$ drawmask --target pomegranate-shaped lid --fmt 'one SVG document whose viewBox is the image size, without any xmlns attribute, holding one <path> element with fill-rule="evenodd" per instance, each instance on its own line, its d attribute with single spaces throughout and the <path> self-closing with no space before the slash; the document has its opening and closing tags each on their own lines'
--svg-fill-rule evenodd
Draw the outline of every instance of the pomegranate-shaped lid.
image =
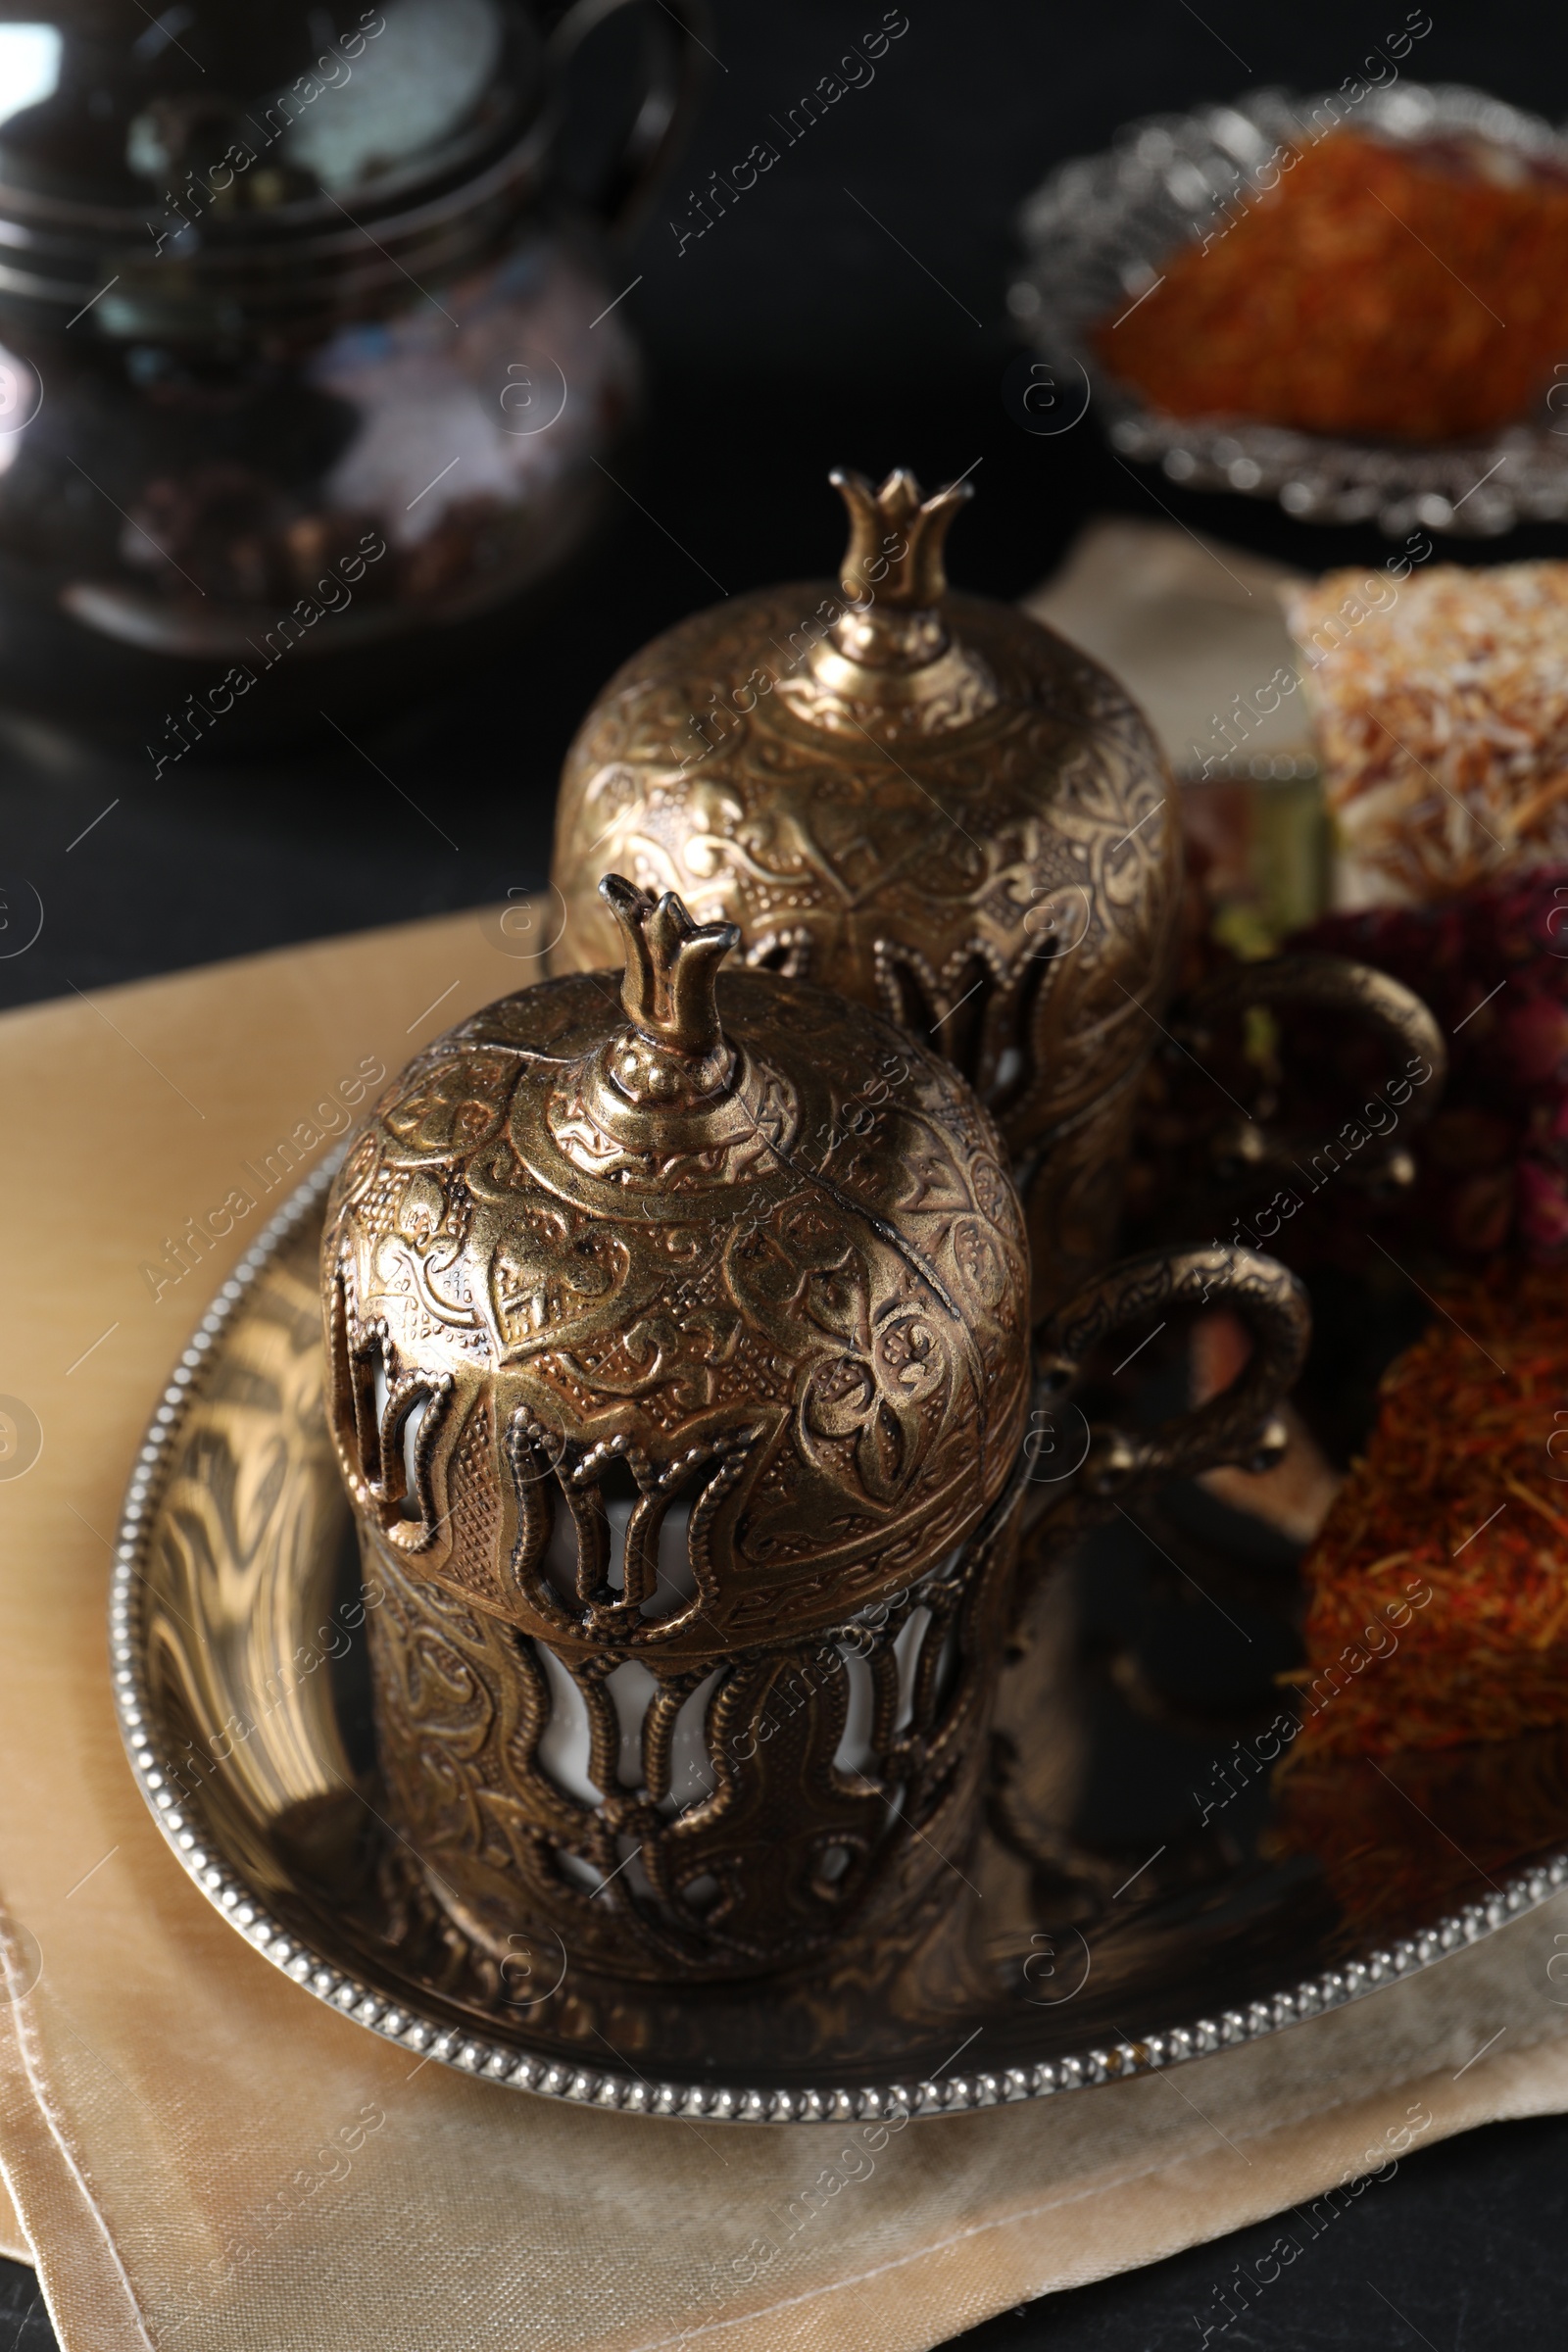
<svg viewBox="0 0 1568 2352">
<path fill-rule="evenodd" d="M 875 490 L 857 473 L 835 473 L 852 520 L 840 580 L 761 590 L 699 613 L 649 644 L 610 681 L 586 715 L 564 763 L 553 869 L 568 917 L 552 968 L 583 968 L 609 956 L 612 936 L 595 888 L 607 861 L 651 891 L 677 890 L 701 921 L 734 921 L 746 961 L 807 977 L 884 1009 L 954 1061 L 995 1113 L 1015 1159 L 1126 1072 L 1156 1037 L 1145 1007 L 1164 997 L 1174 953 L 1179 853 L 1174 795 L 1155 739 L 1123 689 L 1100 666 L 1015 607 L 947 592 L 942 552 L 949 524 L 970 493 L 966 482 L 923 501 L 912 475 L 899 470 Z"/>
<path fill-rule="evenodd" d="M 385 1095 L 354 1144 L 333 1190 L 322 1252 L 335 1441 L 356 1509 L 404 1565 L 568 1655 L 658 1652 L 694 1663 L 822 1627 L 910 1582 L 958 1544 L 1002 1493 L 1020 1445 L 1027 1380 L 1028 1265 L 1019 1206 L 992 1122 L 952 1068 L 868 1008 L 769 970 L 718 970 L 737 933 L 610 875 L 601 893 L 624 957 L 624 978 L 599 970 L 543 982 L 487 1007 L 422 1052 Z"/>
</svg>

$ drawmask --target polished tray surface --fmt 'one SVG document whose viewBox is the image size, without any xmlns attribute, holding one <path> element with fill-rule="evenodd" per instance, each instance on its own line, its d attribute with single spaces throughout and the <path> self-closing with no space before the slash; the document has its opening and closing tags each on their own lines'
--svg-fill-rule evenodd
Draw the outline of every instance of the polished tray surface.
<svg viewBox="0 0 1568 2352">
<path fill-rule="evenodd" d="M 1326 1813 L 1353 1827 L 1322 1851 L 1323 1781 L 1302 1828 L 1254 1759 L 1283 1696 L 1273 1678 L 1294 1664 L 1294 1555 L 1278 1537 L 1191 1489 L 1125 1515 L 1036 1593 L 1008 1650 L 985 1829 L 874 1976 L 853 1960 L 752 1985 L 658 1988 L 596 1978 L 563 1949 L 522 1948 L 501 1969 L 466 1945 L 426 1894 L 382 1812 L 368 1725 L 365 1589 L 321 1411 L 322 1355 L 316 1266 L 326 1169 L 282 1210 L 220 1294 L 170 1381 L 135 1467 L 119 1535 L 111 1642 L 122 1733 L 141 1788 L 179 1862 L 241 1935 L 304 1989 L 387 2039 L 498 2083 L 623 2111 L 771 2123 L 947 2112 L 1080 2088 L 1250 2039 L 1376 1990 L 1545 1899 L 1568 1876 L 1568 1746 L 1556 1730 L 1498 1746 L 1339 1765 Z"/>
</svg>

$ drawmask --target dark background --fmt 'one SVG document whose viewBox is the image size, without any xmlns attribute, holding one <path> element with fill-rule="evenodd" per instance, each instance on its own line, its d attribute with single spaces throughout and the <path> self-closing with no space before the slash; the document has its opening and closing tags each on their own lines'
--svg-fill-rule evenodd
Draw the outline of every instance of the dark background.
<svg viewBox="0 0 1568 2352">
<path fill-rule="evenodd" d="M 15 1004 L 319 936 L 484 903 L 545 878 L 556 774 L 578 717 L 607 675 L 650 635 L 725 591 L 833 570 L 842 531 L 828 467 L 912 466 L 929 487 L 975 467 L 976 501 L 954 534 L 951 565 L 959 584 L 1011 598 L 1049 572 L 1086 515 L 1158 512 L 1311 567 L 1386 553 L 1376 535 L 1313 529 L 1259 502 L 1187 495 L 1113 461 L 1091 419 L 1057 440 L 1033 438 L 1008 419 L 1000 387 L 1015 346 L 1004 308 L 1018 204 L 1056 161 L 1100 148 L 1127 119 L 1277 83 L 1304 92 L 1337 84 L 1406 17 L 1402 0 L 1287 10 L 1227 0 L 1139 0 L 1072 13 L 1026 0 L 905 0 L 909 31 L 711 233 L 677 256 L 668 220 L 687 216 L 686 188 L 728 167 L 883 14 L 883 0 L 714 0 L 710 85 L 685 160 L 630 255 L 611 262 L 616 285 L 643 276 L 622 307 L 649 359 L 645 430 L 615 471 L 632 495 L 584 576 L 493 671 L 463 692 L 360 737 L 390 783 L 349 755 L 176 771 L 164 781 L 57 741 L 0 745 L 0 882 L 30 881 L 45 906 L 37 945 L 0 969 L 0 1004 Z M 1497 2126 L 1414 2156 L 1366 2195 L 1217 2342 L 1294 2352 L 1336 2346 L 1560 2352 L 1568 2264 L 1568 2120 Z M 1278 2233 L 1270 2223 L 1145 2270 L 1049 2299 L 964 2338 L 987 2352 L 1157 2352 L 1199 2344 L 1215 2286 Z M 1434 28 L 1403 63 L 1405 78 L 1472 81 L 1554 120 L 1568 116 L 1568 27 L 1539 6 L 1430 0 Z M 36 2352 L 52 2341 L 30 2273 L 0 2264 L 0 2341 Z M 1450 552 L 1490 559 L 1568 552 L 1568 532 L 1539 529 Z M 399 792 L 438 813 L 454 852 Z"/>
<path fill-rule="evenodd" d="M 31 883 L 44 900 L 44 929 L 29 953 L 0 964 L 0 1006 L 491 900 L 545 878 L 555 782 L 569 736 L 598 686 L 652 634 L 721 593 L 835 569 L 844 533 L 828 467 L 912 466 L 928 487 L 974 467 L 975 501 L 953 534 L 951 564 L 958 584 L 1011 598 L 1043 578 L 1090 513 L 1159 511 L 1313 566 L 1388 553 L 1378 536 L 1295 524 L 1264 501 L 1190 495 L 1131 471 L 1105 449 L 1094 417 L 1055 440 L 1029 435 L 1004 410 L 1001 381 L 1016 349 L 1005 307 L 1018 205 L 1055 162 L 1102 147 L 1127 119 L 1277 82 L 1304 92 L 1338 84 L 1406 15 L 1406 0 L 1286 11 L 1232 1 L 1141 0 L 1073 15 L 1026 0 L 908 0 L 909 30 L 887 49 L 871 85 L 847 94 L 711 231 L 679 254 L 668 221 L 690 217 L 687 189 L 729 167 L 883 15 L 887 0 L 714 0 L 708 97 L 686 153 L 631 253 L 607 262 L 615 290 L 642 275 L 620 309 L 648 355 L 648 395 L 641 442 L 611 463 L 628 494 L 590 569 L 501 664 L 466 690 L 356 738 L 383 774 L 350 752 L 205 770 L 186 760 L 153 787 L 144 759 L 117 766 L 56 741 L 0 752 L 0 884 Z M 1558 120 L 1568 112 L 1568 31 L 1518 0 L 1446 16 L 1437 0 L 1434 28 L 1403 61 L 1405 78 L 1469 79 Z M 1461 554 L 1568 553 L 1568 532 L 1537 528 L 1502 542 L 1456 542 Z M 392 785 L 441 820 L 428 823 Z"/>
</svg>

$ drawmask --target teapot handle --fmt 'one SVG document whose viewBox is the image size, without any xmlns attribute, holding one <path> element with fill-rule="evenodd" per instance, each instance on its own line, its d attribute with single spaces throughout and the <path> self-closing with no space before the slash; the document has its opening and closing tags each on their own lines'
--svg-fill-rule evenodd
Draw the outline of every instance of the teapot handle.
<svg viewBox="0 0 1568 2352">
<path fill-rule="evenodd" d="M 1311 1315 L 1305 1290 L 1288 1269 L 1268 1256 L 1240 1248 L 1212 1246 L 1154 1251 L 1123 1261 L 1080 1291 L 1049 1319 L 1038 1336 L 1036 1400 L 1020 1468 L 1026 1526 L 1077 1527 L 1108 1515 L 1126 1497 L 1146 1488 L 1228 1464 L 1264 1469 L 1280 1458 L 1287 1435 L 1275 1412 L 1300 1372 L 1311 1338 Z M 1110 1424 L 1089 1425 L 1086 1451 L 1067 1475 L 1040 1471 L 1046 1431 L 1053 1460 L 1055 1430 L 1095 1348 L 1116 1330 L 1176 1310 L 1221 1304 L 1238 1316 L 1253 1337 L 1253 1351 L 1229 1387 L 1206 1402 L 1145 1432 Z M 1040 1498 L 1030 1513 L 1029 1489 Z"/>
<path fill-rule="evenodd" d="M 710 55 L 700 35 L 709 28 L 705 0 L 656 0 L 646 8 L 643 41 L 644 95 L 617 153 L 587 201 L 612 236 L 626 237 L 636 226 L 661 172 L 690 126 L 704 77 L 703 58 Z M 575 0 L 550 34 L 549 56 L 558 75 L 563 74 L 586 39 L 611 18 L 639 0 Z"/>
</svg>

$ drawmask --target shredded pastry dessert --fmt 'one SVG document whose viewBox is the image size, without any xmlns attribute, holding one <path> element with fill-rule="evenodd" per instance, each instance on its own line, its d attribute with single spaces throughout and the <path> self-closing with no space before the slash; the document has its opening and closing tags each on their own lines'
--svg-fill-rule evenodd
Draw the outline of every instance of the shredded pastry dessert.
<svg viewBox="0 0 1568 2352">
<path fill-rule="evenodd" d="M 1537 1268 L 1505 1284 L 1484 1276 L 1446 1286 L 1429 1330 L 1384 1375 L 1376 1426 L 1303 1563 L 1306 1664 L 1288 1678 L 1301 1686 L 1302 1710 L 1289 1769 L 1310 1756 L 1373 1755 L 1512 1738 L 1525 1730 L 1561 1724 L 1568 1712 L 1568 1304 L 1561 1273 Z"/>
<path fill-rule="evenodd" d="M 1286 592 L 1287 618 L 1303 660 L 1329 803 L 1346 857 L 1371 886 L 1360 895 L 1421 904 L 1505 870 L 1568 858 L 1568 563 L 1534 562 L 1478 568 L 1437 564 L 1398 583 L 1382 573 L 1334 570 L 1314 586 Z"/>
</svg>

